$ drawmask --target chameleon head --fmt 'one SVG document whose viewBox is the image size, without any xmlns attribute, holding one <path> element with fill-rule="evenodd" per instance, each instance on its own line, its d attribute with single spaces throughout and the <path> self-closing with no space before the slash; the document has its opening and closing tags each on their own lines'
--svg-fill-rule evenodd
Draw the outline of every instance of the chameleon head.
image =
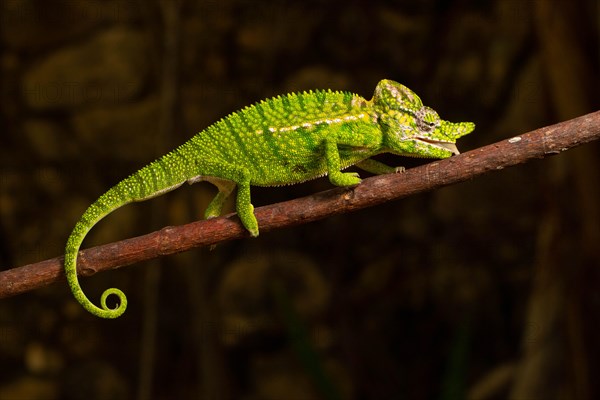
<svg viewBox="0 0 600 400">
<path fill-rule="evenodd" d="M 372 101 L 374 105 L 378 121 L 384 133 L 384 145 L 390 152 L 402 155 L 418 156 L 432 158 L 446 158 L 460 153 L 455 144 L 457 139 L 473 131 L 476 126 L 471 122 L 454 123 L 442 120 L 434 110 L 422 104 L 421 99 L 413 92 L 405 86 L 390 80 L 382 80 L 378 84 Z"/>
</svg>

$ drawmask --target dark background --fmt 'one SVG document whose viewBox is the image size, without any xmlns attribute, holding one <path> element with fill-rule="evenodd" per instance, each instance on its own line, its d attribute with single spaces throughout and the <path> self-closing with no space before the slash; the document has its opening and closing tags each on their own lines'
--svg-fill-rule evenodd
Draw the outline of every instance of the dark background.
<svg viewBox="0 0 600 400">
<path fill-rule="evenodd" d="M 549 158 L 483 176 L 472 181 L 365 210 L 206 249 L 200 249 L 83 279 L 84 290 L 96 304 L 103 289 L 118 286 L 130 297 L 126 315 L 112 322 L 89 315 L 75 301 L 64 283 L 0 301 L 0 399 L 370 399 L 598 399 L 600 283 L 600 147 L 595 143 Z M 554 1 L 266 1 L 2 0 L 0 10 L 0 136 L 0 266 L 7 269 L 61 255 L 72 227 L 88 205 L 111 186 L 227 114 L 263 98 L 292 91 L 325 88 L 348 90 L 370 98 L 377 82 L 384 77 L 404 83 L 449 121 L 475 121 L 477 130 L 458 142 L 463 152 L 598 109 L 600 11 L 596 0 Z M 124 207 L 102 221 L 90 233 L 83 247 L 114 241 L 200 218 L 215 189 L 200 183 L 147 202 Z M 332 187 L 325 178 L 293 187 L 253 189 L 254 206 L 279 202 Z M 391 163 L 411 167 L 428 161 L 390 157 Z"/>
</svg>

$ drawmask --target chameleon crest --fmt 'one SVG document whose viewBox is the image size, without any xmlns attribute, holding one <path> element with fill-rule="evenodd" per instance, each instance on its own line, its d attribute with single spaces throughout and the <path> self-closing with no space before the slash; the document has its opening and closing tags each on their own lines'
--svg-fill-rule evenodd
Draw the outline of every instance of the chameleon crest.
<svg viewBox="0 0 600 400">
<path fill-rule="evenodd" d="M 83 292 L 78 281 L 76 264 L 78 251 L 87 233 L 97 222 L 116 209 L 126 204 L 155 197 L 174 189 L 187 182 L 209 181 L 218 188 L 218 192 L 205 211 L 206 219 L 219 216 L 226 199 L 237 186 L 236 209 L 242 223 L 252 236 L 258 236 L 258 225 L 251 202 L 250 186 L 275 186 L 293 184 L 327 175 L 331 183 L 338 186 L 354 186 L 361 182 L 358 173 L 341 171 L 352 165 L 376 175 L 401 171 L 402 167 L 391 167 L 370 158 L 378 154 L 385 153 L 416 157 L 446 158 L 459 153 L 455 144 L 457 139 L 471 132 L 475 128 L 472 122 L 454 123 L 442 120 L 435 111 L 424 105 L 419 97 L 409 89 L 395 81 L 383 80 L 377 85 L 372 101 L 348 92 L 314 91 L 284 95 L 262 101 L 232 114 L 201 131 L 181 146 L 136 172 L 110 189 L 89 206 L 75 226 L 67 242 L 65 254 L 65 274 L 75 298 L 89 312 L 102 318 L 116 318 L 124 313 L 128 301 L 121 290 L 113 288 L 106 290 L 101 297 L 101 307 L 94 305 Z M 119 305 L 112 310 L 105 301 L 112 293 L 119 298 Z"/>
</svg>

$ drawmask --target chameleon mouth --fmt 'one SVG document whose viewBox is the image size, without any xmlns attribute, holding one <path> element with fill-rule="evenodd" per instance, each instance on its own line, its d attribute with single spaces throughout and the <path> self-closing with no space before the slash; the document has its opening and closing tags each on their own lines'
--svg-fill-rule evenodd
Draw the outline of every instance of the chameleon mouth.
<svg viewBox="0 0 600 400">
<path fill-rule="evenodd" d="M 452 152 L 453 155 L 459 155 L 460 153 L 455 143 L 439 141 L 423 138 L 417 138 L 417 140 L 427 143 L 428 145 L 432 145 L 443 149 Z"/>
</svg>

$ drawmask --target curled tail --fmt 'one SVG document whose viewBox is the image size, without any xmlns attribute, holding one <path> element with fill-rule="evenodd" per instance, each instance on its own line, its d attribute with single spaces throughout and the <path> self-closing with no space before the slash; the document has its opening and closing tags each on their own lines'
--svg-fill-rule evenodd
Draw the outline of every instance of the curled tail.
<svg viewBox="0 0 600 400">
<path fill-rule="evenodd" d="M 104 196 L 99 199 L 87 209 L 73 230 L 67 242 L 67 246 L 65 250 L 65 274 L 73 295 L 82 306 L 91 313 L 99 317 L 106 318 L 116 318 L 121 316 L 127 307 L 127 298 L 121 290 L 113 288 L 105 290 L 100 300 L 101 308 L 95 305 L 87 297 L 81 288 L 77 274 L 77 255 L 84 238 L 92 227 L 105 216 L 112 211 L 104 212 L 100 212 L 100 202 Z M 116 295 L 119 299 L 119 305 L 115 308 L 111 310 L 106 303 L 106 299 L 112 294 Z"/>
<path fill-rule="evenodd" d="M 186 171 L 183 167 L 184 163 L 177 150 L 176 150 L 140 170 L 131 176 L 119 183 L 104 194 L 86 210 L 79 221 L 75 226 L 67 242 L 64 263 L 66 277 L 72 292 L 77 301 L 89 312 L 99 317 L 112 319 L 120 316 L 125 312 L 127 305 L 127 299 L 124 293 L 119 289 L 111 288 L 104 291 L 100 299 L 101 307 L 94 305 L 84 293 L 79 283 L 77 273 L 77 256 L 81 245 L 87 234 L 94 225 L 107 215 L 118 208 L 132 202 L 145 200 L 174 189 L 186 181 Z M 112 310 L 105 302 L 110 295 L 116 295 L 119 300 L 119 305 Z"/>
<path fill-rule="evenodd" d="M 105 211 L 103 205 L 111 193 L 118 187 L 114 187 L 101 197 L 86 210 L 79 221 L 74 228 L 67 242 L 64 263 L 66 277 L 72 292 L 77 301 L 89 312 L 99 317 L 106 318 L 116 318 L 120 316 L 125 312 L 127 305 L 127 299 L 124 293 L 120 290 L 115 288 L 111 288 L 104 291 L 101 297 L 101 308 L 93 304 L 87 297 L 83 291 L 78 280 L 77 271 L 77 256 L 82 242 L 89 231 L 93 226 L 105 216 L 120 206 L 128 203 L 129 201 L 116 206 L 110 207 Z M 111 295 L 115 295 L 119 298 L 119 303 L 117 307 L 111 310 L 106 303 L 106 299 Z"/>
</svg>

